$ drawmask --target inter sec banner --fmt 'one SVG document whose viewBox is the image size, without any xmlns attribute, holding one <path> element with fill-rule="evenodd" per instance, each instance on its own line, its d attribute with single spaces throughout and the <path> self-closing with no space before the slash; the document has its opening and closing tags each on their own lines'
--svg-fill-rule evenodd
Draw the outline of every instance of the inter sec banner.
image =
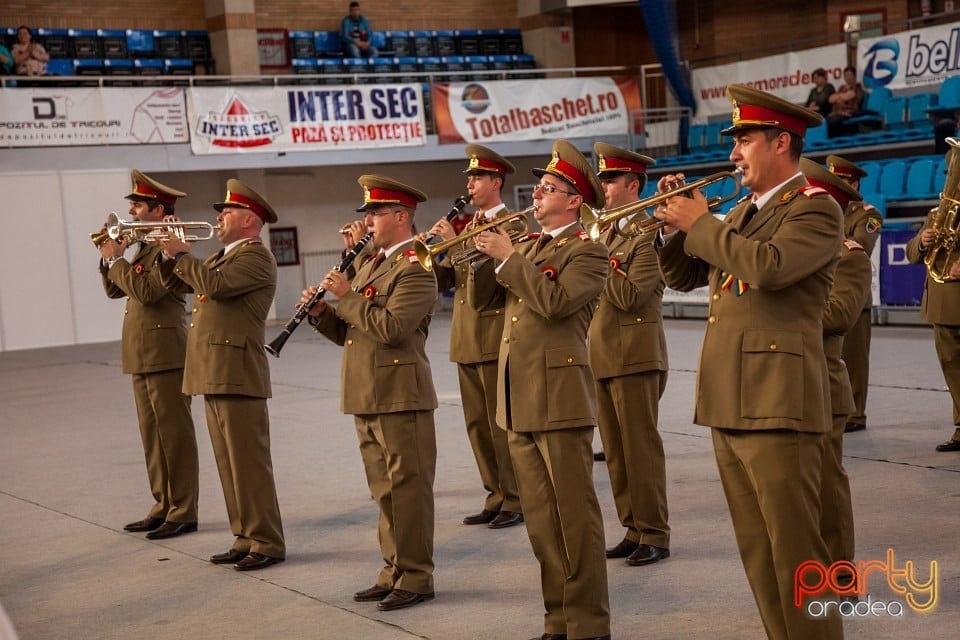
<svg viewBox="0 0 960 640">
<path fill-rule="evenodd" d="M 697 102 L 697 119 L 715 115 L 729 115 L 731 111 L 730 103 L 726 97 L 727 84 L 740 83 L 776 95 L 790 102 L 804 104 L 814 84 L 811 75 L 814 69 L 823 68 L 827 75 L 827 80 L 836 87 L 843 83 L 843 68 L 846 57 L 845 44 L 832 45 L 720 65 L 696 69 L 691 72 L 693 89 Z"/>
<path fill-rule="evenodd" d="M 191 87 L 187 95 L 192 149 L 195 154 L 264 153 L 425 145 L 422 92 L 419 84 L 387 84 L 381 85 L 308 86 L 239 88 L 235 87 Z"/>
<path fill-rule="evenodd" d="M 911 87 L 938 84 L 948 77 L 960 74 L 960 22 L 906 31 L 879 37 L 861 39 L 857 46 L 857 67 L 862 70 L 864 86 L 868 89 L 884 86 L 893 91 Z"/>
<path fill-rule="evenodd" d="M 624 135 L 630 131 L 629 113 L 641 108 L 637 78 L 599 78 L 548 79 L 527 81 L 500 81 L 434 84 L 432 94 L 439 143 L 472 143 Z"/>
<path fill-rule="evenodd" d="M 0 91 L 0 146 L 27 147 L 89 145 L 185 143 L 188 139 L 183 89 L 178 87 L 68 88 L 50 86 L 46 87 L 7 89 Z"/>
</svg>

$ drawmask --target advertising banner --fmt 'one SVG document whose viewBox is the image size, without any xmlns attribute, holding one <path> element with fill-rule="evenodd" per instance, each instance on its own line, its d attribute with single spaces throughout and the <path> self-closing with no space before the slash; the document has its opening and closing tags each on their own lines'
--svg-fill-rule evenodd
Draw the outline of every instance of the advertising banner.
<svg viewBox="0 0 960 640">
<path fill-rule="evenodd" d="M 309 86 L 239 88 L 235 87 L 191 87 L 187 95 L 192 149 L 195 154 L 264 153 L 414 146 L 423 146 L 426 140 L 422 91 L 419 84 L 386 84 L 381 85 Z"/>
<path fill-rule="evenodd" d="M 628 113 L 641 109 L 637 78 L 609 78 L 578 78 L 534 80 L 529 82 L 504 81 L 434 84 L 432 93 L 437 132 L 440 143 L 458 144 L 587 137 L 628 134 L 631 125 Z"/>
<path fill-rule="evenodd" d="M 34 88 L 20 88 L 0 91 L 0 146 L 22 147 L 186 143 L 188 136 L 183 87 L 136 87 L 64 88 L 51 86 Z"/>
<path fill-rule="evenodd" d="M 909 87 L 939 84 L 948 76 L 955 75 L 960 71 L 960 22 L 901 32 L 875 38 L 861 39 L 857 47 L 857 67 L 862 71 L 864 87 L 868 90 L 878 87 L 886 87 L 892 91 Z"/>
<path fill-rule="evenodd" d="M 883 230 L 881 234 L 880 281 L 880 296 L 883 305 L 900 305 L 919 306 L 922 298 L 926 276 L 926 268 L 924 264 L 910 264 L 906 256 L 906 245 L 916 234 L 916 230 Z"/>
<path fill-rule="evenodd" d="M 846 59 L 845 44 L 832 45 L 693 70 L 691 75 L 694 94 L 697 100 L 697 119 L 717 115 L 730 115 L 731 106 L 725 95 L 727 84 L 740 83 L 771 93 L 793 103 L 804 104 L 813 85 L 811 73 L 815 68 L 823 68 L 827 74 L 827 80 L 836 87 L 843 83 L 843 69 Z"/>
</svg>

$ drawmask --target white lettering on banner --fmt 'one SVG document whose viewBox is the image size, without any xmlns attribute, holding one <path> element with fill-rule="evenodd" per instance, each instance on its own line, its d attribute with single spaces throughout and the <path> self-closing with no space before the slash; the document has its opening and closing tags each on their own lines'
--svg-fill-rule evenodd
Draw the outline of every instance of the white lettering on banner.
<svg viewBox="0 0 960 640">
<path fill-rule="evenodd" d="M 907 31 L 880 37 L 859 40 L 857 51 L 858 68 L 862 69 L 864 86 L 868 89 L 885 87 L 893 91 L 909 87 L 942 83 L 945 78 L 960 71 L 960 25 L 954 23 Z"/>
<path fill-rule="evenodd" d="M 182 88 L 109 88 L 68 88 L 50 87 L 0 91 L 0 145 L 18 147 L 61 146 L 100 144 L 135 144 L 182 143 L 188 140 L 184 104 L 184 93 Z"/>
<path fill-rule="evenodd" d="M 232 152 L 248 150 L 264 152 L 309 151 L 338 148 L 359 148 L 425 145 L 422 93 L 419 85 L 365 85 L 337 87 L 258 88 L 235 91 L 225 103 L 223 90 L 192 88 L 189 94 L 188 110 L 195 134 L 191 141 L 194 152 L 199 154 Z"/>
<path fill-rule="evenodd" d="M 887 264 L 890 266 L 902 266 L 911 264 L 907 258 L 906 251 L 906 244 L 895 244 L 891 243 L 886 245 L 887 253 Z"/>
<path fill-rule="evenodd" d="M 438 135 L 442 143 L 512 141 L 567 137 L 586 137 L 604 135 L 622 135 L 629 132 L 627 112 L 631 104 L 639 105 L 639 97 L 635 80 L 620 80 L 612 78 L 572 78 L 541 80 L 519 83 L 515 81 L 456 83 L 435 87 L 434 98 L 438 113 L 449 113 L 449 118 L 437 117 Z"/>
</svg>

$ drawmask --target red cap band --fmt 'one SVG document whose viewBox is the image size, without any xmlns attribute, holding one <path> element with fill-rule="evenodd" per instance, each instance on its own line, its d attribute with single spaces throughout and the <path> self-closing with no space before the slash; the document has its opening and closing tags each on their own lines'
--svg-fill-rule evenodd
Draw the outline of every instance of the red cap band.
<svg viewBox="0 0 960 640">
<path fill-rule="evenodd" d="M 251 199 L 238 194 L 227 191 L 226 197 L 224 201 L 224 206 L 229 206 L 233 205 L 248 209 L 254 213 L 266 223 L 269 219 L 269 213 L 258 203 Z"/>
<path fill-rule="evenodd" d="M 134 195 L 156 200 L 167 205 L 175 205 L 177 198 L 173 196 L 159 192 L 154 189 L 148 184 L 140 182 L 135 182 L 133 192 Z"/>
<path fill-rule="evenodd" d="M 587 202 L 591 202 L 595 199 L 596 195 L 591 185 L 586 176 L 581 173 L 574 165 L 560 158 L 554 158 L 546 169 L 549 173 L 554 173 L 558 175 L 574 185 Z"/>
<path fill-rule="evenodd" d="M 507 173 L 507 167 L 504 166 L 492 160 L 474 155 L 470 157 L 470 159 L 467 171 L 483 171 L 496 173 L 503 176 Z"/>
<path fill-rule="evenodd" d="M 626 159 L 611 157 L 600 155 L 599 160 L 599 169 L 598 173 L 611 172 L 623 172 L 646 173 L 647 167 L 646 163 L 636 162 L 632 162 Z"/>
<path fill-rule="evenodd" d="M 417 205 L 417 201 L 415 197 L 405 192 L 381 188 L 371 188 L 366 193 L 365 204 L 378 203 L 400 204 L 415 209 Z"/>
<path fill-rule="evenodd" d="M 807 128 L 806 122 L 775 110 L 755 105 L 739 104 L 739 113 L 733 123 L 735 127 L 740 127 L 752 125 L 759 126 L 771 126 L 778 127 L 797 134 L 803 136 Z"/>
</svg>

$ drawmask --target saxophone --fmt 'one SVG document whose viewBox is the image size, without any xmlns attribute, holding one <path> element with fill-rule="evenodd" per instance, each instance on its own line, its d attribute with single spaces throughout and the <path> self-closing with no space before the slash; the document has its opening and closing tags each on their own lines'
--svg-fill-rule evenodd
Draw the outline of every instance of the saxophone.
<svg viewBox="0 0 960 640">
<path fill-rule="evenodd" d="M 932 227 L 936 233 L 935 238 L 927 250 L 924 261 L 931 279 L 939 283 L 947 282 L 950 270 L 960 257 L 960 199 L 960 140 L 949 136 L 946 141 L 951 147 L 947 163 L 947 175 L 943 191 L 940 195 L 940 202 L 932 217 Z"/>
</svg>

